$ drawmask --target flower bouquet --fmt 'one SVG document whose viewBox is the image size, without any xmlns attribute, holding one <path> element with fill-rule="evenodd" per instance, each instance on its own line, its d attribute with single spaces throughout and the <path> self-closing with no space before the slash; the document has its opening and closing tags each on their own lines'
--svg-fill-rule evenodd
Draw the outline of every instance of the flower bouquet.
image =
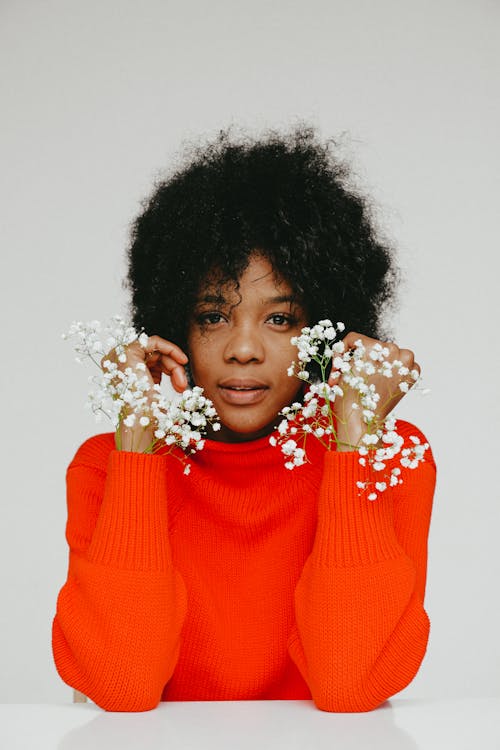
<svg viewBox="0 0 500 750">
<path fill-rule="evenodd" d="M 378 417 L 376 411 L 380 398 L 373 383 L 369 383 L 369 377 L 377 374 L 393 379 L 395 372 L 400 377 L 398 388 L 404 393 L 421 381 L 418 369 L 410 370 L 399 360 L 388 361 L 389 349 L 378 342 L 368 354 L 360 338 L 356 341 L 354 349 L 346 349 L 343 340 L 335 341 L 337 335 L 346 329 L 341 321 L 335 325 L 329 320 L 321 320 L 316 326 L 303 328 L 300 336 L 290 339 L 298 349 L 298 362 L 293 362 L 288 370 L 288 376 L 295 376 L 309 385 L 302 402 L 296 402 L 279 412 L 284 418 L 277 427 L 278 436 L 270 436 L 271 445 L 279 445 L 285 457 L 285 467 L 291 470 L 307 461 L 305 445 L 309 436 L 316 438 L 329 450 L 334 450 L 341 442 L 338 437 L 338 423 L 347 424 L 350 414 L 336 415 L 334 408 L 335 401 L 351 390 L 350 409 L 360 413 L 365 426 L 364 433 L 358 442 L 350 447 L 359 453 L 359 463 L 364 466 L 369 465 L 376 472 L 380 472 L 380 480 L 357 483 L 358 489 L 366 492 L 370 501 L 376 500 L 379 493 L 402 482 L 401 467 L 416 469 L 430 445 L 421 442 L 418 436 L 409 436 L 410 444 L 406 445 L 396 429 L 396 418 L 392 412 L 384 420 Z M 313 379 L 306 366 L 314 361 L 320 370 L 320 380 Z M 329 384 L 327 380 L 341 380 L 342 384 Z M 326 374 L 331 368 L 331 376 Z M 429 389 L 421 389 L 424 394 Z"/>
<path fill-rule="evenodd" d="M 145 429 L 154 426 L 154 436 L 145 453 L 154 453 L 168 445 L 170 453 L 176 446 L 183 451 L 173 453 L 185 464 L 184 473 L 188 475 L 190 468 L 186 456 L 202 449 L 204 445 L 202 434 L 208 423 L 215 430 L 220 429 L 215 409 L 211 401 L 203 395 L 202 388 L 187 389 L 176 398 L 165 398 L 159 384 L 151 385 L 150 379 L 146 374 L 146 363 L 140 362 L 133 367 L 120 368 L 127 360 L 124 348 L 136 340 L 145 349 L 149 337 L 143 332 L 139 333 L 117 314 L 106 327 L 96 320 L 87 323 L 73 322 L 67 333 L 62 334 L 63 339 L 73 339 L 76 360 L 80 363 L 89 358 L 99 369 L 99 373 L 88 377 L 95 388 L 89 392 L 85 406 L 92 411 L 98 422 L 104 415 L 110 419 L 116 432 L 117 449 L 121 448 L 121 426 L 134 427 L 137 423 Z M 98 361 L 108 353 L 113 357 Z"/>
</svg>

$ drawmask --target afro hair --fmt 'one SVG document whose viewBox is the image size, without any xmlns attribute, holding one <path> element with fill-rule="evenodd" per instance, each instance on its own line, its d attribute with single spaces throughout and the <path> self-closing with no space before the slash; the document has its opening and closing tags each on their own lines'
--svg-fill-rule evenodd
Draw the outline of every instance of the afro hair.
<svg viewBox="0 0 500 750">
<path fill-rule="evenodd" d="M 349 186 L 350 169 L 331 152 L 336 143 L 332 139 L 322 143 L 311 126 L 300 124 L 287 135 L 270 129 L 258 138 L 232 138 L 229 129 L 221 130 L 212 143 L 189 146 L 182 161 L 169 177 L 158 182 L 153 193 L 132 225 L 126 285 L 130 289 L 132 321 L 137 328 L 173 341 L 185 350 L 189 322 L 201 284 L 215 274 L 221 285 L 233 280 L 236 285 L 256 249 L 269 260 L 277 276 L 286 280 L 305 309 L 311 324 L 326 318 L 345 323 L 345 333 L 353 330 L 375 338 L 382 338 L 381 321 L 386 307 L 393 307 L 399 274 L 392 248 L 378 237 L 370 202 Z"/>
</svg>

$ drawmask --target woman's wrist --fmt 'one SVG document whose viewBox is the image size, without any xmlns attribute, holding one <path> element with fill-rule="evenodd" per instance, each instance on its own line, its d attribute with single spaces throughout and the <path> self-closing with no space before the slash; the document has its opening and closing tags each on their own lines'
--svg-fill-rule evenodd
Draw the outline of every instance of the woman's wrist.
<svg viewBox="0 0 500 750">
<path fill-rule="evenodd" d="M 357 423 L 345 424 L 341 424 L 337 423 L 336 437 L 337 441 L 337 451 L 342 452 L 355 451 L 362 437 L 366 431 L 361 423 L 355 422 Z"/>
<path fill-rule="evenodd" d="M 115 433 L 115 445 L 117 450 L 141 453 L 150 453 L 155 440 L 154 435 L 154 428 L 148 427 L 137 429 L 125 427 L 122 423 L 117 429 Z"/>
</svg>

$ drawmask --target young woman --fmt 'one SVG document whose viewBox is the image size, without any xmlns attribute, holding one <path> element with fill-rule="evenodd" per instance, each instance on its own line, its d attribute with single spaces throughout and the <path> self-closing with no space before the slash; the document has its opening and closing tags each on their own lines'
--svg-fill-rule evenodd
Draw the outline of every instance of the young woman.
<svg viewBox="0 0 500 750">
<path fill-rule="evenodd" d="M 196 383 L 214 403 L 222 426 L 219 432 L 209 431 L 203 450 L 190 458 L 190 475 L 172 454 L 148 452 L 153 428 L 120 428 L 120 441 L 112 432 L 94 436 L 80 446 L 67 471 L 69 568 L 53 624 L 53 654 L 60 678 L 108 711 L 145 711 L 166 700 L 311 699 L 319 709 L 334 712 L 370 711 L 409 684 L 420 667 L 427 645 L 430 622 L 424 608 L 428 535 L 436 473 L 431 451 L 416 470 L 403 469 L 403 483 L 386 491 L 373 503 L 355 485 L 370 478 L 370 468 L 361 466 L 354 448 L 364 433 L 364 422 L 337 397 L 333 408 L 351 415 L 344 425 L 338 420 L 338 450 L 328 451 L 312 436 L 307 443 L 308 463 L 289 472 L 280 450 L 269 443 L 281 408 L 303 397 L 303 384 L 286 372 L 298 352 L 289 340 L 305 326 L 326 318 L 344 322 L 347 348 L 360 337 L 368 350 L 385 338 L 380 329 L 380 313 L 393 299 L 397 275 L 391 251 L 377 238 L 366 201 L 347 187 L 347 172 L 309 128 L 300 127 L 287 136 L 271 132 L 259 140 L 235 143 L 223 132 L 215 142 L 190 154 L 190 159 L 159 186 L 134 225 L 128 258 L 133 320 L 150 334 L 145 350 L 137 342 L 128 346 L 125 366 L 145 362 L 152 386 L 165 372 L 177 392 Z M 386 341 L 392 357 L 419 371 L 412 351 Z M 376 375 L 371 378 L 383 397 L 394 391 L 396 383 Z M 426 439 L 414 425 L 398 420 L 397 432 Z M 390 412 L 405 393 L 394 399 L 381 398 L 380 417 Z"/>
</svg>

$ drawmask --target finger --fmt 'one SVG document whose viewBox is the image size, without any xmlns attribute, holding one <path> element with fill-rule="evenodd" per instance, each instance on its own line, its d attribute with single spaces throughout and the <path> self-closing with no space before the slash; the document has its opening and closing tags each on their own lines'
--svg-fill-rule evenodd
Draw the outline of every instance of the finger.
<svg viewBox="0 0 500 750">
<path fill-rule="evenodd" d="M 345 337 L 344 342 L 347 348 L 351 350 L 355 349 L 357 341 L 361 340 L 361 342 L 368 354 L 373 350 L 376 345 L 381 346 L 388 351 L 387 361 L 399 360 L 411 370 L 413 366 L 414 352 L 408 349 L 400 349 L 398 345 L 393 341 L 386 341 L 378 340 L 355 332 L 351 332 Z"/>
<path fill-rule="evenodd" d="M 163 372 L 170 376 L 175 368 L 180 368 L 183 372 L 184 370 L 185 363 L 180 363 L 170 356 L 166 355 L 160 354 L 157 361 Z"/>
<path fill-rule="evenodd" d="M 158 354 L 158 358 L 152 361 L 153 358 L 146 357 L 146 363 L 151 373 L 158 378 L 158 383 L 161 379 L 162 373 L 165 373 L 171 380 L 173 386 L 177 391 L 181 392 L 188 387 L 188 380 L 185 372 L 184 365 L 180 365 L 173 359 L 169 356 Z"/>
<path fill-rule="evenodd" d="M 351 331 L 343 338 L 343 342 L 346 350 L 351 350 L 356 347 L 356 343 L 359 339 L 367 350 L 368 349 L 373 348 L 374 345 L 378 343 L 383 343 L 378 340 L 357 332 Z"/>
<path fill-rule="evenodd" d="M 368 352 L 376 343 L 382 343 L 377 340 L 355 331 L 350 331 L 342 340 L 344 347 L 344 356 L 346 352 L 349 356 L 355 349 L 359 340 Z M 338 383 L 341 375 L 340 371 L 333 368 L 332 369 L 326 383 L 331 386 Z M 341 352 L 338 356 L 342 356 Z"/>
<path fill-rule="evenodd" d="M 146 360 L 147 368 L 155 384 L 159 384 L 161 382 L 161 378 L 164 371 L 161 365 L 161 361 L 154 362 L 150 362 L 147 358 Z"/>
<path fill-rule="evenodd" d="M 164 374 L 168 376 L 174 389 L 178 392 L 182 392 L 188 388 L 188 380 L 183 366 L 170 362 L 169 367 L 162 365 L 161 360 L 159 360 L 154 364 L 148 365 L 148 369 L 155 383 L 160 385 L 162 376 Z"/>
<path fill-rule="evenodd" d="M 179 346 L 156 335 L 148 337 L 148 341 L 145 348 L 146 354 L 155 354 L 158 352 L 162 355 L 170 357 L 178 364 L 186 364 L 188 360 L 187 356 Z"/>
<path fill-rule="evenodd" d="M 408 368 L 412 365 L 414 358 L 414 352 L 410 350 L 406 349 L 400 349 L 398 359 L 401 360 Z"/>
<path fill-rule="evenodd" d="M 420 365 L 416 362 L 415 361 L 409 369 L 412 371 L 417 371 L 418 375 L 418 376 L 417 380 L 412 377 L 411 376 L 410 383 L 412 385 L 414 385 L 421 374 L 421 369 Z"/>
<path fill-rule="evenodd" d="M 336 384 L 339 380 L 341 375 L 341 371 L 332 369 L 328 377 L 327 384 L 331 386 Z"/>
<path fill-rule="evenodd" d="M 176 366 L 172 371 L 170 376 L 172 385 L 174 389 L 178 392 L 182 392 L 187 389 L 188 385 L 188 380 L 184 368 L 181 366 Z"/>
</svg>

